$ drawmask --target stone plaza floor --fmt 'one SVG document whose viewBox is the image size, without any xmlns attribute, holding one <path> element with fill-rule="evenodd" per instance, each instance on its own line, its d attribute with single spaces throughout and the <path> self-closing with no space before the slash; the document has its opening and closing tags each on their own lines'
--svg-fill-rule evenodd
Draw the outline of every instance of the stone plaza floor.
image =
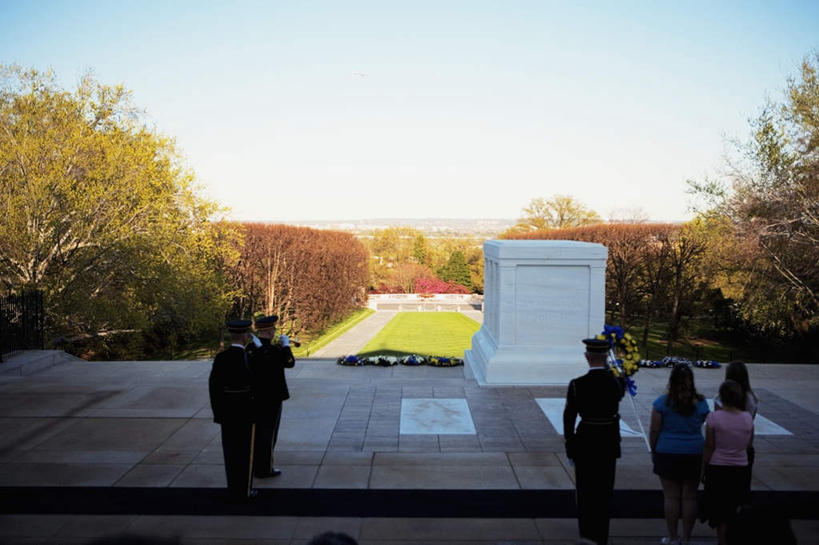
<svg viewBox="0 0 819 545">
<path fill-rule="evenodd" d="M 565 386 L 481 387 L 459 367 L 342 367 L 332 359 L 303 359 L 287 375 L 292 398 L 285 403 L 275 462 L 282 476 L 253 483 L 262 493 L 256 506 L 225 506 L 214 500 L 225 484 L 219 429 L 212 421 L 207 390 L 210 361 L 138 362 L 86 362 L 65 358 L 60 364 L 26 367 L 0 365 L 0 410 L 0 543 L 84 543 L 94 537 L 122 532 L 181 537 L 184 543 L 300 544 L 321 530 L 345 531 L 364 544 L 477 543 L 573 543 L 577 536 L 573 508 L 573 469 L 563 453 L 559 416 Z M 819 492 L 819 365 L 749 365 L 753 385 L 760 399 L 753 484 L 756 501 L 799 501 L 803 511 L 792 522 L 800 543 L 819 544 L 819 513 L 810 513 Z M 622 401 L 623 457 L 618 461 L 616 484 L 617 500 L 610 541 L 613 545 L 656 543 L 665 535 L 661 494 L 640 427 L 647 429 L 651 402 L 665 389 L 668 369 L 642 369 L 637 376 L 639 395 Z M 723 377 L 723 370 L 695 370 L 699 392 L 712 398 Z M 697 523 L 696 542 L 715 543 L 713 530 Z"/>
</svg>

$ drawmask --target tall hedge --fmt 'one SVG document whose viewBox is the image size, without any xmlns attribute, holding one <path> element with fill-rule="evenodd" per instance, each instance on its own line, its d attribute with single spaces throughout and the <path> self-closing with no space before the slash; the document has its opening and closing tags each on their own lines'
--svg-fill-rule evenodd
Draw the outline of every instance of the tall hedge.
<svg viewBox="0 0 819 545">
<path fill-rule="evenodd" d="M 369 280 L 368 251 L 352 234 L 299 227 L 254 223 L 243 223 L 238 225 L 243 235 L 240 251 L 240 258 L 231 275 L 236 291 L 232 313 L 233 317 L 250 317 L 255 313 L 278 314 L 286 333 L 317 332 L 348 314 L 352 310 L 366 304 L 366 290 Z"/>
</svg>

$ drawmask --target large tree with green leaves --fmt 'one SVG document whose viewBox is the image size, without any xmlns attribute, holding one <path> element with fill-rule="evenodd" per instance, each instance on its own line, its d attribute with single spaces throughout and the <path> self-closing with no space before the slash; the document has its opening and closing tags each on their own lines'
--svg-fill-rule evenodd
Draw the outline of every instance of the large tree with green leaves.
<svg viewBox="0 0 819 545">
<path fill-rule="evenodd" d="M 523 208 L 523 214 L 509 232 L 530 232 L 554 229 L 561 229 L 577 227 L 602 222 L 600 216 L 595 212 L 587 208 L 573 197 L 565 195 L 555 195 L 548 199 L 541 197 L 535 198 L 530 201 L 529 205 Z"/>
<path fill-rule="evenodd" d="M 12 66 L 0 67 L 0 203 L 0 282 L 8 289 L 39 288 L 46 293 L 51 328 L 66 335 L 97 334 L 123 329 L 143 329 L 152 327 L 186 333 L 212 325 L 222 318 L 229 297 L 217 271 L 219 263 L 233 259 L 223 240 L 231 237 L 224 224 L 210 223 L 216 206 L 196 195 L 192 174 L 185 168 L 170 139 L 149 128 L 124 87 L 103 85 L 86 74 L 70 92 L 60 87 L 54 74 Z"/>
<path fill-rule="evenodd" d="M 788 80 L 786 94 L 781 102 L 769 102 L 752 122 L 751 140 L 739 144 L 736 158 L 729 163 L 727 179 L 690 182 L 695 192 L 708 197 L 710 207 L 706 213 L 723 217 L 729 220 L 744 252 L 737 257 L 743 260 L 745 289 L 735 295 L 742 304 L 742 317 L 758 326 L 782 334 L 803 333 L 819 325 L 819 184 L 819 53 L 802 62 L 799 76 Z"/>
</svg>

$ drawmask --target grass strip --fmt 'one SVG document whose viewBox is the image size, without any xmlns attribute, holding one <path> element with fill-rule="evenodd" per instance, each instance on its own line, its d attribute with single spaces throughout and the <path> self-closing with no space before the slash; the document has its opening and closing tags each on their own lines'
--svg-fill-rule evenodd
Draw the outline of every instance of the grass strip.
<svg viewBox="0 0 819 545">
<path fill-rule="evenodd" d="M 755 361 L 753 354 L 748 352 L 747 347 L 734 345 L 727 342 L 707 338 L 705 332 L 698 331 L 694 326 L 687 335 L 676 340 L 671 351 L 671 356 L 685 357 L 694 360 L 714 360 L 720 362 L 728 362 L 736 358 L 742 359 L 747 362 Z M 663 322 L 653 323 L 649 330 L 647 346 L 643 344 L 643 327 L 633 326 L 628 329 L 632 336 L 638 340 L 641 359 L 659 360 L 667 355 L 667 323 Z"/>
<path fill-rule="evenodd" d="M 399 312 L 363 348 L 357 355 L 366 357 L 378 355 L 391 356 L 402 356 L 414 354 L 429 356 L 438 356 L 463 358 L 465 350 L 470 348 L 472 337 L 481 325 L 461 313 L 455 312 Z"/>
<path fill-rule="evenodd" d="M 322 331 L 316 338 L 304 343 L 298 348 L 294 347 L 293 352 L 295 357 L 307 357 L 311 352 L 314 353 L 319 349 L 338 337 L 374 313 L 375 311 L 369 308 L 365 308 L 357 310 L 347 317 Z"/>
</svg>

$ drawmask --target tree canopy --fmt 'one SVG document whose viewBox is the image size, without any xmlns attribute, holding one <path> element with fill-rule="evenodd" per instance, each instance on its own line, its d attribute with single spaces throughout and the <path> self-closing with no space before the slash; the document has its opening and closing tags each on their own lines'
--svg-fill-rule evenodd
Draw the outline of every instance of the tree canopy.
<svg viewBox="0 0 819 545">
<path fill-rule="evenodd" d="M 509 231 L 522 233 L 552 229 L 561 229 L 577 227 L 602 222 L 600 216 L 595 212 L 586 208 L 583 204 L 570 196 L 564 195 L 555 195 L 549 199 L 538 197 L 531 200 L 528 206 L 523 208 L 523 215 L 519 218 L 517 224 Z"/>
<path fill-rule="evenodd" d="M 227 271 L 232 284 L 238 288 L 231 313 L 238 318 L 249 317 L 256 313 L 279 315 L 281 325 L 288 333 L 313 334 L 344 317 L 353 310 L 366 304 L 366 293 L 369 277 L 367 249 L 350 233 L 319 230 L 303 227 L 254 223 L 235 224 L 235 228 L 244 235 L 237 249 L 241 256 L 235 267 Z"/>
<path fill-rule="evenodd" d="M 749 141 L 738 144 L 736 157 L 729 162 L 727 179 L 690 183 L 696 193 L 706 196 L 711 207 L 704 214 L 712 216 L 720 216 L 728 220 L 743 252 L 735 254 L 734 265 L 743 278 L 744 288 L 733 293 L 741 303 L 744 318 L 765 329 L 803 332 L 819 325 L 819 179 L 819 53 L 804 60 L 798 77 L 789 79 L 782 102 L 769 101 L 751 124 L 752 133 Z"/>
<path fill-rule="evenodd" d="M 36 288 L 44 290 L 52 328 L 64 334 L 97 334 L 111 329 L 169 325 L 186 330 L 213 323 L 213 313 L 201 313 L 201 309 L 227 304 L 226 292 L 213 264 L 231 258 L 219 241 L 226 234 L 209 221 L 218 208 L 196 194 L 192 173 L 185 168 L 171 140 L 147 126 L 125 87 L 102 85 L 86 74 L 71 92 L 60 88 L 53 73 L 6 66 L 0 68 L 0 193 L 3 209 L 0 218 L 0 281 L 9 290 Z"/>
<path fill-rule="evenodd" d="M 438 276 L 446 282 L 453 282 L 463 286 L 468 289 L 472 288 L 470 271 L 467 265 L 465 256 L 461 251 L 455 250 L 450 255 L 447 261 L 438 271 Z"/>
</svg>

